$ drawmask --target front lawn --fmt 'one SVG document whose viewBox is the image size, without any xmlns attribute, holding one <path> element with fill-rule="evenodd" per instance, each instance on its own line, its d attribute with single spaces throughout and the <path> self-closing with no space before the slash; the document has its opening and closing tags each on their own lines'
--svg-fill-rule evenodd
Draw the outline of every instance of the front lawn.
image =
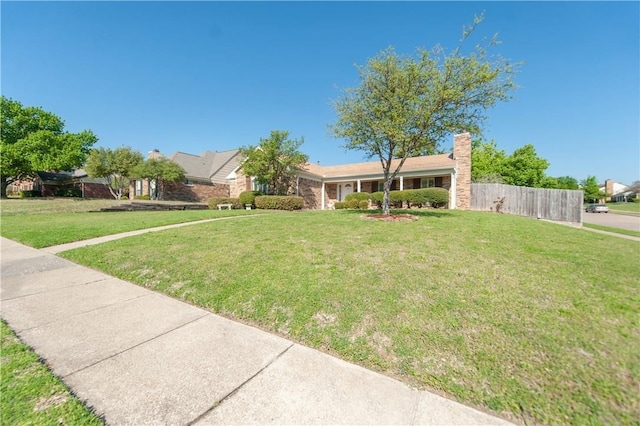
<svg viewBox="0 0 640 426">
<path fill-rule="evenodd" d="M 249 211 L 243 210 L 187 210 L 183 211 L 157 211 L 95 212 L 57 213 L 48 213 L 44 211 L 33 213 L 10 214 L 3 211 L 1 218 L 0 235 L 5 237 L 36 248 L 40 248 L 124 232 L 172 224 L 190 222 L 199 220 L 260 213 L 256 210 Z"/>
<path fill-rule="evenodd" d="M 610 208 L 611 211 L 616 212 L 630 212 L 640 214 L 640 203 L 634 203 L 631 202 L 627 203 L 609 203 L 605 204 Z"/>
<path fill-rule="evenodd" d="M 347 211 L 287 213 L 205 224 L 135 237 L 65 252 L 64 257 L 233 318 L 245 321 L 422 388 L 443 391 L 461 401 L 478 405 L 518 421 L 551 424 L 632 424 L 640 417 L 640 352 L 637 345 L 640 340 L 640 243 L 527 218 L 490 213 L 437 210 L 420 212 L 419 221 L 395 223 L 364 221 L 358 212 Z"/>
<path fill-rule="evenodd" d="M 28 346 L 21 342 L 11 329 L 6 325 L 4 321 L 0 321 L 0 346 L 2 355 L 0 381 L 0 424 L 7 425 L 103 425 L 102 420 L 85 407 L 51 371 L 41 361 L 38 356 Z"/>
</svg>

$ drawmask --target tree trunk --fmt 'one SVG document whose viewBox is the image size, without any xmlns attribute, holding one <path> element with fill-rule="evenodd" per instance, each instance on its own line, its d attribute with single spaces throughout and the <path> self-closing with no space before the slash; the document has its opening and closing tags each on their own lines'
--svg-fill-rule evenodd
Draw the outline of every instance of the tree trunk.
<svg viewBox="0 0 640 426">
<path fill-rule="evenodd" d="M 6 180 L 5 178 L 1 178 L 1 183 L 0 181 L 1 187 L 0 199 L 1 198 L 7 198 L 7 189 L 9 184 Z"/>
<path fill-rule="evenodd" d="M 383 186 L 384 193 L 383 196 L 383 214 L 386 215 L 390 215 L 390 188 L 391 186 L 388 178 L 385 175 L 385 180 Z"/>
</svg>

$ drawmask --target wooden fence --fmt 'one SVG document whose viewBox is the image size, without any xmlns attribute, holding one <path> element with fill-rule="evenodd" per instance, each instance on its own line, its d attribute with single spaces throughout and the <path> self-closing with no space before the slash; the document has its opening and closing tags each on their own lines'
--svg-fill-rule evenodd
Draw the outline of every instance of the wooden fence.
<svg viewBox="0 0 640 426">
<path fill-rule="evenodd" d="M 504 213 L 558 221 L 582 223 L 583 201 L 583 190 L 567 190 L 534 188 L 497 184 L 472 183 L 471 188 L 471 210 L 490 211 L 499 211 Z"/>
</svg>

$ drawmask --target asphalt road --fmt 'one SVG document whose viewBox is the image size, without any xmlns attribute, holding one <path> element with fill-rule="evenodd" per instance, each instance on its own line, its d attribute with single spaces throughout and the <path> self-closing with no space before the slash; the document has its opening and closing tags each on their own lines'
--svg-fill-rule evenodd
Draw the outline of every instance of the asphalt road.
<svg viewBox="0 0 640 426">
<path fill-rule="evenodd" d="M 626 229 L 640 232 L 640 216 L 636 216 L 617 214 L 611 212 L 607 213 L 589 213 L 585 212 L 583 215 L 583 222 L 604 226 Z"/>
</svg>

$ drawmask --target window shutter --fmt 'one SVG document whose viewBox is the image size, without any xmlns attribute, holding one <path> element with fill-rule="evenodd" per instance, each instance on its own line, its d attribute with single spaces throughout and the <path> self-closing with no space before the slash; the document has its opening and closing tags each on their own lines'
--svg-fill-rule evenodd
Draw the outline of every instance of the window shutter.
<svg viewBox="0 0 640 426">
<path fill-rule="evenodd" d="M 414 178 L 413 181 L 413 189 L 420 189 L 421 185 L 421 179 L 419 178 Z"/>
<path fill-rule="evenodd" d="M 443 185 L 443 178 L 441 177 L 435 177 L 435 187 L 442 187 Z"/>
</svg>

